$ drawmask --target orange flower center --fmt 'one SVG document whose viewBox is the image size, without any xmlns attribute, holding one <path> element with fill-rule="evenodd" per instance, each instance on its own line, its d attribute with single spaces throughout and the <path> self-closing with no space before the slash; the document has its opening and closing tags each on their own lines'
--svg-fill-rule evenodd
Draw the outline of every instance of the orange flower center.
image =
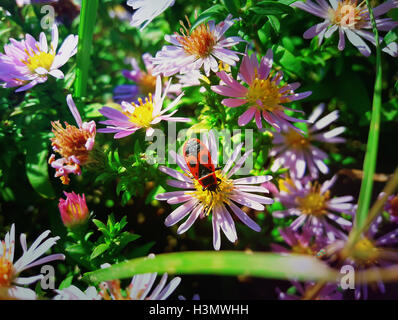
<svg viewBox="0 0 398 320">
<path fill-rule="evenodd" d="M 57 152 L 63 156 L 61 157 L 67 158 L 73 155 L 79 160 L 81 165 L 87 162 L 89 158 L 89 152 L 85 145 L 87 141 L 91 136 L 89 132 L 72 125 L 70 125 L 65 121 L 65 128 L 63 128 L 59 121 L 51 122 L 53 128 L 52 131 L 56 137 L 50 139 Z"/>
<path fill-rule="evenodd" d="M 379 252 L 379 250 L 372 241 L 365 237 L 364 237 L 356 243 L 352 254 L 352 258 L 354 259 L 356 263 L 362 266 L 370 266 L 376 264 L 379 257 L 380 250 Z"/>
<path fill-rule="evenodd" d="M 310 143 L 310 139 L 309 137 L 305 137 L 300 134 L 296 131 L 290 128 L 286 131 L 288 132 L 284 134 L 286 143 L 290 148 L 297 149 L 306 149 Z"/>
<path fill-rule="evenodd" d="M 364 6 L 365 1 L 364 1 L 358 5 L 356 0 L 355 1 L 351 0 L 345 0 L 338 3 L 338 6 L 336 10 L 330 9 L 329 14 L 330 19 L 333 23 L 342 27 L 354 29 L 355 28 L 360 29 L 365 20 L 364 15 L 366 12 L 366 6 Z"/>
<path fill-rule="evenodd" d="M 3 287 L 9 287 L 11 284 L 12 280 L 13 268 L 13 264 L 7 259 L 3 256 L 1 257 L 0 258 L 0 288 Z"/>
<path fill-rule="evenodd" d="M 191 33 L 181 20 L 180 23 L 183 28 L 179 29 L 182 35 L 178 35 L 177 39 L 182 46 L 187 54 L 196 56 L 198 58 L 202 58 L 206 57 L 210 55 L 216 42 L 216 38 L 214 34 L 210 30 L 209 25 L 204 23 L 196 27 Z M 187 17 L 186 18 L 190 29 L 191 25 Z"/>
<path fill-rule="evenodd" d="M 156 77 L 154 76 L 150 73 L 143 72 L 143 74 L 139 80 L 138 81 L 139 88 L 142 94 L 147 95 L 154 92 L 156 88 Z"/>
</svg>

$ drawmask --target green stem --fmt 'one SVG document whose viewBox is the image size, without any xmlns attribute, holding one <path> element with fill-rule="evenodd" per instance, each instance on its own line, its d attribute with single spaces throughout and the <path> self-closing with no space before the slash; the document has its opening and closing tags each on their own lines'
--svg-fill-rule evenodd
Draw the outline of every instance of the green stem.
<svg viewBox="0 0 398 320">
<path fill-rule="evenodd" d="M 380 124 L 380 115 L 382 99 L 381 100 L 382 81 L 381 49 L 379 43 L 379 37 L 373 11 L 370 5 L 370 0 L 366 0 L 367 5 L 375 39 L 376 45 L 376 76 L 375 80 L 373 100 L 371 121 L 370 126 L 367 146 L 363 168 L 364 174 L 363 180 L 361 186 L 355 223 L 355 227 L 361 227 L 365 222 L 369 209 L 371 200 L 373 185 L 373 179 L 376 167 L 378 147 Z"/>
<path fill-rule="evenodd" d="M 86 95 L 88 72 L 90 65 L 90 57 L 92 46 L 92 41 L 99 0 L 83 0 L 81 9 L 78 35 L 79 37 L 77 57 L 76 82 L 75 85 L 75 97 L 81 97 Z"/>
</svg>

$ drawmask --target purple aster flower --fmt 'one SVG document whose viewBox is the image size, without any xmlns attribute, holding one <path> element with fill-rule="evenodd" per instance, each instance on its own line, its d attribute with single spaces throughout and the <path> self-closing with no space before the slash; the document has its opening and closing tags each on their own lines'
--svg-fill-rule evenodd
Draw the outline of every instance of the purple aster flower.
<svg viewBox="0 0 398 320">
<path fill-rule="evenodd" d="M 175 277 L 166 285 L 168 274 L 166 273 L 162 276 L 157 286 L 149 293 L 153 286 L 157 276 L 157 273 L 148 273 L 144 274 L 138 274 L 133 277 L 130 284 L 126 289 L 126 295 L 122 294 L 119 280 L 108 281 L 100 283 L 100 294 L 104 300 L 165 300 L 172 294 L 181 281 L 181 277 Z M 152 259 L 156 256 L 150 253 L 147 258 Z M 109 264 L 105 264 L 100 267 L 105 268 L 110 266 Z"/>
<path fill-rule="evenodd" d="M 225 32 L 234 24 L 235 19 L 231 19 L 232 15 L 228 15 L 225 20 L 216 25 L 214 21 L 210 21 L 207 23 L 203 23 L 198 26 L 191 32 L 184 26 L 184 30 L 181 29 L 182 35 L 177 34 L 165 36 L 165 40 L 173 45 L 165 45 L 160 52 L 158 52 L 153 60 L 155 66 L 154 70 L 154 74 L 158 74 L 162 73 L 165 77 L 178 73 L 185 73 L 192 70 L 198 70 L 203 66 L 206 76 L 209 76 L 211 70 L 216 73 L 219 69 L 219 64 L 216 59 L 217 59 L 229 65 L 234 66 L 239 59 L 237 53 L 229 49 L 243 40 L 239 37 L 224 37 Z M 188 21 L 189 28 L 192 27 Z"/>
<path fill-rule="evenodd" d="M 296 230 L 303 225 L 303 230 L 308 229 L 318 238 L 325 235 L 329 241 L 335 241 L 337 237 L 343 237 L 346 235 L 330 223 L 333 222 L 345 229 L 351 228 L 352 223 L 335 213 L 341 213 L 352 214 L 352 204 L 348 202 L 353 200 L 353 196 L 344 196 L 331 198 L 330 189 L 336 181 L 337 176 L 333 176 L 331 180 L 325 181 L 322 185 L 317 182 L 308 181 L 304 184 L 301 180 L 289 180 L 284 183 L 284 190 L 281 190 L 277 198 L 286 208 L 286 210 L 273 212 L 273 217 L 282 218 L 290 216 L 298 216 L 289 227 L 293 230 Z"/>
<path fill-rule="evenodd" d="M 296 294 L 291 294 L 282 292 L 278 287 L 277 289 L 278 295 L 280 300 L 301 300 L 305 297 L 305 293 L 312 288 L 315 284 L 315 282 L 307 282 L 303 284 L 298 281 L 292 281 L 293 286 L 296 290 Z M 343 296 L 341 292 L 339 292 L 336 284 L 330 283 L 324 286 L 317 295 L 316 300 L 341 300 Z"/>
<path fill-rule="evenodd" d="M 316 0 L 316 3 L 310 0 L 305 2 L 299 1 L 293 3 L 292 6 L 297 7 L 325 20 L 313 26 L 304 33 L 304 38 L 310 39 L 318 35 L 319 45 L 323 42 L 323 38 L 330 38 L 334 32 L 338 30 L 339 34 L 338 50 L 344 50 L 345 46 L 345 35 L 348 39 L 364 56 L 370 56 L 371 50 L 363 39 L 375 44 L 374 34 L 370 31 L 366 31 L 372 28 L 368 10 L 364 1 L 358 4 L 358 0 L 329 0 L 330 5 L 324 0 Z M 381 31 L 388 31 L 398 26 L 398 22 L 394 21 L 390 18 L 380 18 L 380 16 L 388 12 L 390 9 L 398 7 L 398 0 L 389 0 L 374 8 L 373 11 L 376 21 L 377 28 Z M 398 43 L 392 42 L 382 50 L 393 56 L 398 56 Z M 380 37 L 380 43 L 384 38 Z"/>
<path fill-rule="evenodd" d="M 261 116 L 273 127 L 279 132 L 284 124 L 300 132 L 302 132 L 288 121 L 303 122 L 308 121 L 293 118 L 285 114 L 284 110 L 299 111 L 285 107 L 283 104 L 293 101 L 304 99 L 310 95 L 311 91 L 299 93 L 293 93 L 300 86 L 299 82 L 281 85 L 283 74 L 280 70 L 274 74 L 270 73 L 273 61 L 273 53 L 270 48 L 261 60 L 260 65 L 258 63 L 256 54 L 246 55 L 243 59 L 240 68 L 239 79 L 242 79 L 249 87 L 245 87 L 238 81 L 234 79 L 224 71 L 218 72 L 217 74 L 224 84 L 210 87 L 213 91 L 221 95 L 231 97 L 221 101 L 225 106 L 232 107 L 238 107 L 247 103 L 248 109 L 238 118 L 238 125 L 243 126 L 250 122 L 254 117 L 258 128 L 262 130 L 262 121 Z"/>
<path fill-rule="evenodd" d="M 9 232 L 7 232 L 4 240 L 0 242 L 0 300 L 5 299 L 36 299 L 36 295 L 34 291 L 22 286 L 32 284 L 42 279 L 45 275 L 41 274 L 27 277 L 19 277 L 20 273 L 35 266 L 44 264 L 56 260 L 64 260 L 65 256 L 62 254 L 54 254 L 38 259 L 47 251 L 59 240 L 59 237 L 55 237 L 44 240 L 51 232 L 48 230 L 42 233 L 33 243 L 28 249 L 25 234 L 21 234 L 20 239 L 21 246 L 23 251 L 22 255 L 18 260 L 14 262 L 15 243 L 15 227 L 13 223 Z"/>
<path fill-rule="evenodd" d="M 135 11 L 132 17 L 131 25 L 135 27 L 140 27 L 140 30 L 142 30 L 155 18 L 162 13 L 169 7 L 174 5 L 175 0 L 158 0 L 154 1 L 142 0 L 128 0 L 127 5 L 132 7 Z"/>
<path fill-rule="evenodd" d="M 308 229 L 304 229 L 300 232 L 289 227 L 282 229 L 278 229 L 280 234 L 284 240 L 290 248 L 287 248 L 278 244 L 271 243 L 271 247 L 272 251 L 280 253 L 287 253 L 306 254 L 314 256 L 321 256 L 317 254 L 327 245 L 327 238 L 314 238 L 313 233 Z"/>
<path fill-rule="evenodd" d="M 319 118 L 323 112 L 325 105 L 321 104 L 314 109 L 307 122 L 314 123 L 309 126 L 306 134 L 302 135 L 288 126 L 283 126 L 280 133 L 274 133 L 274 138 L 273 140 L 274 146 L 270 152 L 270 156 L 276 157 L 273 165 L 271 168 L 272 171 L 277 171 L 281 166 L 289 168 L 289 172 L 292 178 L 301 179 L 304 175 L 307 167 L 312 178 L 318 178 L 318 169 L 322 174 L 327 174 L 330 170 L 323 161 L 329 156 L 323 151 L 311 143 L 315 141 L 327 143 L 342 143 L 346 140 L 338 136 L 345 130 L 345 127 L 338 127 L 326 132 L 320 131 L 337 119 L 339 115 L 337 110 L 332 112 L 320 119 Z"/>
<path fill-rule="evenodd" d="M 376 271 L 378 267 L 387 267 L 398 261 L 398 254 L 395 249 L 387 247 L 398 244 L 398 228 L 383 235 L 379 235 L 380 227 L 383 218 L 380 216 L 377 217 L 368 230 L 354 246 L 350 256 L 345 259 L 342 263 L 349 264 L 353 266 L 356 272 L 363 271 L 371 268 Z M 338 240 L 331 244 L 327 249 L 328 253 L 338 259 L 341 251 L 345 246 L 348 238 L 346 235 L 342 240 Z M 364 277 L 360 283 L 355 283 L 355 299 L 367 299 L 368 295 L 368 286 Z M 375 289 L 377 288 L 381 293 L 385 293 L 385 287 L 383 281 L 379 280 L 376 285 Z M 356 205 L 353 210 L 354 214 L 355 214 L 357 207 Z"/>
<path fill-rule="evenodd" d="M 122 73 L 127 79 L 131 80 L 136 83 L 133 85 L 121 85 L 116 87 L 114 91 L 114 98 L 117 102 L 128 101 L 136 101 L 138 97 L 146 96 L 150 93 L 154 92 L 156 88 L 156 76 L 152 75 L 153 69 L 153 65 L 152 61 L 153 57 L 148 53 L 144 53 L 142 57 L 146 70 L 141 70 L 135 58 L 131 59 L 132 70 L 123 70 Z M 181 93 L 181 85 L 177 84 L 171 84 L 168 91 L 168 95 L 170 98 Z M 165 87 L 167 84 L 165 82 Z"/>
<path fill-rule="evenodd" d="M 11 38 L 10 41 L 12 43 L 4 46 L 5 55 L 0 53 L 0 80 L 4 82 L 3 87 L 11 87 L 22 86 L 15 91 L 17 92 L 24 91 L 29 89 L 40 83 L 46 82 L 49 75 L 59 79 L 64 79 L 64 74 L 59 68 L 65 64 L 77 51 L 78 38 L 74 35 L 69 35 L 64 41 L 57 53 L 58 39 L 58 29 L 55 23 L 52 29 L 52 40 L 50 46 L 48 45 L 45 34 L 42 32 L 40 35 L 40 40 L 36 41 L 30 34 L 26 34 L 25 39 L 20 41 Z"/>
<path fill-rule="evenodd" d="M 169 80 L 162 97 L 161 95 L 162 87 L 161 77 L 158 75 L 156 82 L 155 98 L 152 101 L 152 95 L 150 92 L 144 103 L 141 98 L 138 99 L 139 104 L 134 103 L 122 102 L 121 106 L 122 110 L 118 110 L 108 107 L 103 107 L 98 111 L 110 120 L 99 122 L 108 126 L 102 129 L 99 129 L 98 132 L 109 133 L 116 133 L 114 136 L 115 139 L 122 138 L 127 136 L 142 128 L 146 129 L 146 135 L 149 136 L 153 135 L 154 130 L 153 126 L 163 120 L 165 121 L 182 122 L 189 122 L 190 118 L 172 117 L 178 110 L 175 110 L 168 114 L 164 114 L 173 108 L 178 104 L 184 93 L 181 93 L 175 100 L 162 110 L 164 100 L 169 90 L 171 79 Z"/>
<path fill-rule="evenodd" d="M 234 242 L 238 239 L 234 221 L 231 216 L 231 213 L 235 214 L 239 220 L 258 233 L 261 229 L 259 225 L 255 222 L 241 209 L 236 204 L 240 204 L 262 212 L 265 209 L 263 204 L 273 204 L 273 199 L 254 193 L 268 193 L 269 191 L 264 187 L 256 185 L 270 180 L 272 176 L 256 176 L 233 179 L 230 178 L 239 170 L 253 150 L 247 151 L 236 163 L 234 167 L 232 166 L 241 150 L 243 143 L 236 148 L 223 169 L 216 170 L 216 175 L 219 180 L 218 190 L 212 192 L 208 190 L 203 190 L 202 185 L 195 179 L 190 177 L 189 169 L 183 157 L 173 152 L 170 153 L 184 173 L 164 166 L 160 166 L 159 170 L 175 178 L 177 180 L 167 180 L 167 184 L 171 186 L 183 189 L 184 190 L 164 193 L 156 196 L 156 200 L 166 200 L 170 204 L 182 204 L 169 215 L 165 221 L 166 226 L 171 226 L 179 222 L 187 216 L 189 216 L 178 228 L 177 233 L 182 234 L 190 228 L 198 217 L 203 218 L 212 213 L 213 241 L 214 250 L 220 250 L 221 241 L 220 228 L 224 233 L 229 241 Z M 208 138 L 201 141 L 207 146 L 210 151 L 214 167 L 217 168 L 217 147 L 214 135 L 211 131 Z"/>
<path fill-rule="evenodd" d="M 54 137 L 50 139 L 52 143 L 52 150 L 63 156 L 56 160 L 54 154 L 51 155 L 48 161 L 52 168 L 56 169 L 55 177 L 60 177 L 63 184 L 69 184 L 70 178 L 67 176 L 72 173 L 77 175 L 81 175 L 81 165 L 87 164 L 91 160 L 89 155 L 94 145 L 96 133 L 96 123 L 93 121 L 87 122 L 83 122 L 71 95 L 69 94 L 66 99 L 69 108 L 78 126 L 70 125 L 65 121 L 65 129 L 59 121 L 52 122 L 52 132 L 54 133 Z"/>
</svg>

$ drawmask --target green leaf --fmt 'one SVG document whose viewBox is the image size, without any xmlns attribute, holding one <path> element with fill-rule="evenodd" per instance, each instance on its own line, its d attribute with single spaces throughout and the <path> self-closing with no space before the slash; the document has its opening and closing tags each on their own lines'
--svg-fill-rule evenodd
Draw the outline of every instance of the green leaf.
<svg viewBox="0 0 398 320">
<path fill-rule="evenodd" d="M 392 30 L 389 31 L 385 36 L 383 40 L 386 46 L 387 45 L 393 42 L 398 40 L 398 27 L 397 27 Z"/>
<path fill-rule="evenodd" d="M 59 286 L 59 290 L 61 290 L 67 288 L 72 285 L 73 275 L 71 275 L 69 276 L 63 280 Z"/>
<path fill-rule="evenodd" d="M 107 250 L 109 249 L 109 244 L 103 243 L 94 248 L 94 249 L 90 257 L 90 260 L 92 260 L 94 259 L 103 253 Z"/>
<path fill-rule="evenodd" d="M 195 29 L 196 27 L 202 23 L 203 23 L 212 18 L 216 20 L 217 17 L 221 17 L 226 15 L 226 11 L 223 5 L 218 4 L 214 6 L 213 6 L 206 10 L 201 13 L 191 27 L 191 31 Z"/>
<path fill-rule="evenodd" d="M 275 33 L 279 34 L 280 30 L 280 22 L 278 18 L 272 15 L 270 15 L 268 16 L 269 22 L 270 24 L 273 29 L 274 29 Z"/>
<path fill-rule="evenodd" d="M 134 274 L 153 273 L 151 272 L 178 274 L 214 274 L 235 276 L 241 275 L 280 279 L 319 280 L 334 281 L 337 279 L 338 273 L 316 258 L 308 255 L 282 255 L 274 253 L 250 253 L 234 251 L 225 251 L 221 252 L 207 251 L 200 252 L 185 252 L 162 254 L 157 255 L 154 259 L 140 258 L 116 264 L 108 268 L 98 270 L 84 274 L 83 280 L 93 283 L 104 281 L 127 278 L 131 278 Z"/>
<path fill-rule="evenodd" d="M 47 137 L 40 136 L 34 135 L 29 138 L 26 145 L 27 149 L 26 160 L 26 174 L 31 185 L 36 192 L 45 198 L 54 198 L 55 196 L 52 186 L 49 179 L 48 170 L 48 154 Z"/>
<path fill-rule="evenodd" d="M 92 43 L 93 35 L 99 0 L 82 0 L 78 35 L 79 39 L 78 43 L 77 60 L 76 74 L 75 91 L 76 97 L 81 97 L 86 95 L 88 73 L 90 65 L 90 58 L 92 47 Z"/>
<path fill-rule="evenodd" d="M 240 5 L 239 0 L 223 0 L 224 3 L 229 12 L 234 16 L 238 16 L 238 10 L 240 9 Z"/>
<path fill-rule="evenodd" d="M 258 3 L 257 2 L 256 6 L 250 8 L 249 11 L 253 11 L 256 15 L 274 15 L 291 14 L 291 15 L 295 13 L 293 8 L 288 5 L 287 5 L 273 1 L 262 1 Z"/>
</svg>

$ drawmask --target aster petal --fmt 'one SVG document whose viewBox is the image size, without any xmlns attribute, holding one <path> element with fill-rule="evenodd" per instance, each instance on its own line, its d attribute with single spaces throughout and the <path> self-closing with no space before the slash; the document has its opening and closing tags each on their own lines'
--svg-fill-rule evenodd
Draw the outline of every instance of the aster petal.
<svg viewBox="0 0 398 320">
<path fill-rule="evenodd" d="M 188 215 L 191 210 L 197 205 L 198 201 L 196 198 L 191 200 L 180 206 L 171 213 L 170 214 L 165 220 L 165 224 L 168 228 L 169 227 L 177 223 L 181 220 L 187 215 Z"/>
</svg>

